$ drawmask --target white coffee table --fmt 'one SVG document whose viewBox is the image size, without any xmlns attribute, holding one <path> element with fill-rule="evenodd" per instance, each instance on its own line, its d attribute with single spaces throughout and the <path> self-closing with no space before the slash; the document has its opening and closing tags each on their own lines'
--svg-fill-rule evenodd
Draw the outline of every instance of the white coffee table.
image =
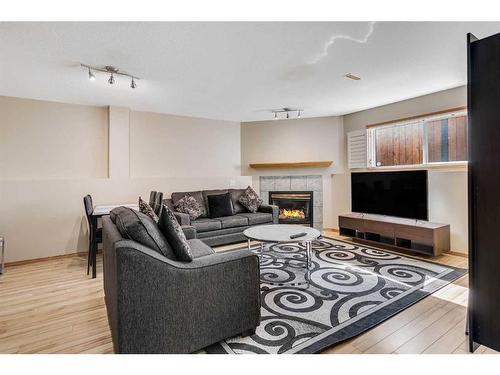
<svg viewBox="0 0 500 375">
<path fill-rule="evenodd" d="M 243 233 L 247 239 L 248 243 L 248 249 L 250 250 L 251 239 L 260 242 L 260 254 L 259 258 L 261 262 L 265 243 L 276 243 L 280 244 L 289 243 L 305 243 L 306 273 L 306 284 L 309 285 L 310 277 L 312 241 L 320 237 L 321 235 L 320 231 L 314 228 L 299 225 L 285 224 L 274 224 L 270 225 L 264 225 L 256 226 L 246 229 Z M 299 233 L 305 233 L 305 235 L 297 238 L 290 238 L 290 236 Z M 268 283 L 273 284 L 272 282 L 265 281 Z M 279 285 L 283 285 L 283 283 L 279 283 Z"/>
</svg>

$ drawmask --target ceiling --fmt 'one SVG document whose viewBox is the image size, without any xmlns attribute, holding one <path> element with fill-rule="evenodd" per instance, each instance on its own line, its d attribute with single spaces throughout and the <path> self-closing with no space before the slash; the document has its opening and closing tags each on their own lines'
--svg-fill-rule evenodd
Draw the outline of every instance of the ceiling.
<svg viewBox="0 0 500 375">
<path fill-rule="evenodd" d="M 0 24 L 0 95 L 41 99 L 81 104 L 125 106 L 137 110 L 237 121 L 265 120 L 273 118 L 266 109 L 285 107 L 304 108 L 303 117 L 340 115 L 466 84 L 466 32 L 472 32 L 479 38 L 500 32 L 500 22 L 272 22 L 236 23 L 170 22 L 148 23 L 144 22 L 64 23 L 4 23 Z M 107 76 L 96 73 L 97 80 L 91 83 L 79 63 L 95 65 L 115 65 L 142 78 L 135 90 L 130 89 L 130 79 L 118 77 L 114 86 L 107 84 Z M 362 77 L 358 82 L 343 77 L 348 72 Z"/>
</svg>

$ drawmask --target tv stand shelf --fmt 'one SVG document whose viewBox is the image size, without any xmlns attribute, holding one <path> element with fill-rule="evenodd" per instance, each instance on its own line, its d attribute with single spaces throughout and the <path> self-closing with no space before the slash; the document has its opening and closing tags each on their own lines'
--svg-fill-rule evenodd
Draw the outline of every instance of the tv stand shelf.
<svg viewBox="0 0 500 375">
<path fill-rule="evenodd" d="M 450 250 L 450 226 L 446 224 L 433 223 L 426 221 L 408 219 L 379 215 L 352 213 L 339 215 L 339 233 L 343 236 L 350 237 L 356 241 L 382 247 L 388 247 L 392 249 L 399 250 L 410 251 L 435 256 Z"/>
</svg>

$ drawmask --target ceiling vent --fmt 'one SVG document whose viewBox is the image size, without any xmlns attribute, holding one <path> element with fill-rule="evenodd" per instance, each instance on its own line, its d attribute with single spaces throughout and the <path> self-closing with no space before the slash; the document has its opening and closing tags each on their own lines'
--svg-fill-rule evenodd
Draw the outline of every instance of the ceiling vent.
<svg viewBox="0 0 500 375">
<path fill-rule="evenodd" d="M 352 80 L 356 80 L 357 81 L 361 79 L 360 77 L 355 75 L 351 73 L 348 73 L 344 75 L 344 77 Z"/>
</svg>

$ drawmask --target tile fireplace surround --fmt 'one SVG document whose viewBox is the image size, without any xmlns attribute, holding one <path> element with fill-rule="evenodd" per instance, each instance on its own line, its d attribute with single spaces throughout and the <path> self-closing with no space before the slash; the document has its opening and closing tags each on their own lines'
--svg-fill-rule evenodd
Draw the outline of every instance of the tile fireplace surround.
<svg viewBox="0 0 500 375">
<path fill-rule="evenodd" d="M 260 192 L 260 196 L 264 201 L 268 205 L 269 191 L 313 191 L 313 209 L 313 225 L 317 230 L 322 230 L 323 226 L 323 183 L 321 175 L 305 175 L 301 176 L 259 176 Z"/>
</svg>

